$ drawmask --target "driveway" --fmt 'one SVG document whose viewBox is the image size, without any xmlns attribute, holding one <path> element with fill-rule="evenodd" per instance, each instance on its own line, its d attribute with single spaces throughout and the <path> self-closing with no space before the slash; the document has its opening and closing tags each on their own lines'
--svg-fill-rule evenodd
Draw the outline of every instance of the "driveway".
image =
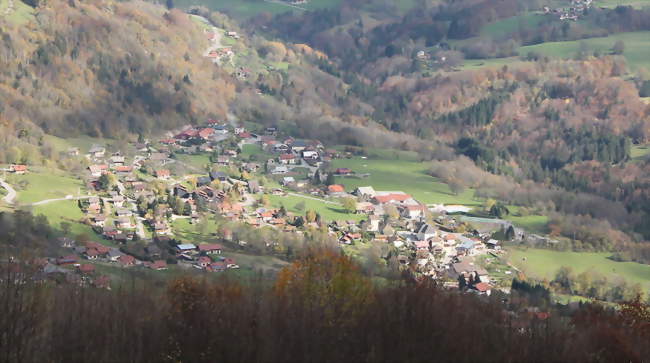
<svg viewBox="0 0 650 363">
<path fill-rule="evenodd" d="M 7 190 L 8 194 L 2 199 L 5 202 L 9 204 L 13 204 L 16 198 L 17 194 L 17 193 L 13 187 L 7 183 L 2 179 L 0 179 L 0 186 Z"/>
</svg>

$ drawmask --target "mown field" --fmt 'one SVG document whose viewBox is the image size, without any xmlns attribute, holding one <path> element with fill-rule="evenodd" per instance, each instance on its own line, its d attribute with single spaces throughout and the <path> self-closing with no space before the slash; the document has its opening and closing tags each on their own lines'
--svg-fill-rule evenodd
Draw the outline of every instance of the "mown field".
<svg viewBox="0 0 650 363">
<path fill-rule="evenodd" d="M 630 262 L 617 262 L 608 258 L 612 253 L 602 253 L 570 252 L 556 251 L 541 249 L 522 249 L 514 248 L 509 251 L 509 258 L 511 263 L 522 270 L 526 275 L 537 278 L 544 279 L 542 278 L 552 279 L 560 267 L 565 266 L 571 267 L 575 273 L 579 273 L 584 271 L 591 270 L 602 274 L 608 277 L 609 281 L 614 281 L 619 277 L 624 279 L 629 283 L 640 283 L 645 290 L 650 290 L 650 265 L 646 265 Z"/>
<path fill-rule="evenodd" d="M 78 195 L 79 191 L 85 192 L 85 188 L 81 180 L 77 179 L 55 170 L 40 168 L 33 168 L 30 172 L 24 175 L 14 175 L 8 176 L 6 180 L 15 188 L 18 194 L 17 200 L 19 204 L 29 204 L 48 199 L 63 198 L 69 195 Z"/>
<path fill-rule="evenodd" d="M 320 214 L 322 218 L 328 221 L 349 220 L 359 221 L 367 217 L 364 215 L 347 213 L 340 205 L 328 203 L 302 197 L 289 195 L 285 196 L 269 195 L 269 198 L 273 207 L 277 208 L 284 206 L 287 211 L 299 215 L 304 215 L 307 210 L 313 210 Z M 297 208 L 302 202 L 304 205 L 304 209 Z"/>
<path fill-rule="evenodd" d="M 489 23 L 481 29 L 481 36 L 490 36 L 497 38 L 510 34 L 521 28 L 531 28 L 536 26 L 546 19 L 547 19 L 544 15 L 536 13 L 528 13 Z"/>
<path fill-rule="evenodd" d="M 372 186 L 375 190 L 386 191 L 402 191 L 411 195 L 416 199 L 427 204 L 453 204 L 476 205 L 480 203 L 473 199 L 473 189 L 467 189 L 458 195 L 453 194 L 448 186 L 432 176 L 426 174 L 428 167 L 427 163 L 405 160 L 381 159 L 372 158 L 364 159 L 356 157 L 349 159 L 337 159 L 332 162 L 332 168 L 341 168 L 346 167 L 352 169 L 357 175 L 370 174 L 366 177 L 336 177 L 336 182 L 345 185 L 346 191 L 351 192 L 356 188 L 362 186 Z"/>
<path fill-rule="evenodd" d="M 650 69 L 650 31 L 636 32 L 614 34 L 607 37 L 593 38 L 576 41 L 556 42 L 549 42 L 536 45 L 520 47 L 518 51 L 520 55 L 525 55 L 531 52 L 537 52 L 545 56 L 561 58 L 569 58 L 575 56 L 580 49 L 582 43 L 586 44 L 587 48 L 590 52 L 599 51 L 603 54 L 608 54 L 616 41 L 620 40 L 625 43 L 625 50 L 623 54 L 629 65 L 634 69 L 643 68 Z"/>
<path fill-rule="evenodd" d="M 634 145 L 632 146 L 630 155 L 633 161 L 640 161 L 646 158 L 650 153 L 650 144 L 644 144 L 642 145 Z"/>
</svg>

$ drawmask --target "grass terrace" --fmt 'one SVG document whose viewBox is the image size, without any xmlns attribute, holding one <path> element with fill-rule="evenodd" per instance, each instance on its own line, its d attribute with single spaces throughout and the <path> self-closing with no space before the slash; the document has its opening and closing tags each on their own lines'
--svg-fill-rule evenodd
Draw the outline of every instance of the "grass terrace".
<svg viewBox="0 0 650 363">
<path fill-rule="evenodd" d="M 571 267 L 575 273 L 579 273 L 590 270 L 600 273 L 608 277 L 611 281 L 615 281 L 617 277 L 623 278 L 629 283 L 640 283 L 645 291 L 650 291 L 650 266 L 632 262 L 617 262 L 607 258 L 612 255 L 606 252 L 600 253 L 575 252 L 565 251 L 558 251 L 542 249 L 526 249 L 514 248 L 509 251 L 509 258 L 511 263 L 523 271 L 526 275 L 541 279 L 552 279 L 560 267 L 564 266 Z"/>
<path fill-rule="evenodd" d="M 324 201 L 319 201 L 305 197 L 289 195 L 285 196 L 269 195 L 272 206 L 278 208 L 284 205 L 286 210 L 297 215 L 304 215 L 307 210 L 313 210 L 320 214 L 322 218 L 328 221 L 347 220 L 352 220 L 359 221 L 365 219 L 365 215 L 349 213 L 343 209 L 341 205 L 335 204 L 329 204 Z M 303 211 L 295 207 L 301 203 L 304 203 L 305 207 Z"/>
</svg>

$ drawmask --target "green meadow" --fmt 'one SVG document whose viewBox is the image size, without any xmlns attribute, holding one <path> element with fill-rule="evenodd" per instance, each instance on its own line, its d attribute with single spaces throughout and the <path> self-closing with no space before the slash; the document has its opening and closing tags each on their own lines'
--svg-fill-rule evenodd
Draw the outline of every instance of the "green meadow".
<svg viewBox="0 0 650 363">
<path fill-rule="evenodd" d="M 69 176 L 57 170 L 38 168 L 33 168 L 30 172 L 24 175 L 12 175 L 7 177 L 7 182 L 14 186 L 18 194 L 17 200 L 19 204 L 29 204 L 48 199 L 64 198 L 68 195 L 78 195 L 79 191 L 85 192 L 85 188 L 81 180 Z"/>
<path fill-rule="evenodd" d="M 607 37 L 592 38 L 576 41 L 554 42 L 550 42 L 529 46 L 519 47 L 519 55 L 525 55 L 531 52 L 537 52 L 545 56 L 561 58 L 571 58 L 579 52 L 582 43 L 586 44 L 587 48 L 590 52 L 598 51 L 604 54 L 608 54 L 616 41 L 620 40 L 625 43 L 625 50 L 623 54 L 629 65 L 633 68 L 642 68 L 650 69 L 650 31 L 645 31 L 641 32 L 634 32 L 614 34 Z"/>
<path fill-rule="evenodd" d="M 579 273 L 590 270 L 600 273 L 608 277 L 609 281 L 614 281 L 618 278 L 623 278 L 629 283 L 640 283 L 645 290 L 650 290 L 650 265 L 646 265 L 632 262 L 617 262 L 608 258 L 612 253 L 598 253 L 558 251 L 540 249 L 524 249 L 514 248 L 509 251 L 509 259 L 512 264 L 523 271 L 528 276 L 541 279 L 552 279 L 560 267 L 564 266 L 571 267 L 575 273 Z"/>
<path fill-rule="evenodd" d="M 8 15 L 6 13 L 10 6 L 11 2 L 8 0 L 0 0 L 0 18 L 6 17 L 8 21 L 14 24 L 21 25 L 26 23 L 34 19 L 34 9 L 26 4 L 19 0 L 13 0 L 13 8 Z"/>
<path fill-rule="evenodd" d="M 369 158 L 365 159 L 356 157 L 349 159 L 337 159 L 332 161 L 332 168 L 341 168 L 346 167 L 351 169 L 358 175 L 351 177 L 336 177 L 336 182 L 345 186 L 346 191 L 351 192 L 356 188 L 362 186 L 372 186 L 375 190 L 384 191 L 402 191 L 411 195 L 420 202 L 428 204 L 453 204 L 476 205 L 480 203 L 473 199 L 474 190 L 467 189 L 458 195 L 454 194 L 446 184 L 427 174 L 428 167 L 426 163 L 416 161 Z M 370 174 L 366 177 L 358 176 L 363 174 Z"/>
</svg>

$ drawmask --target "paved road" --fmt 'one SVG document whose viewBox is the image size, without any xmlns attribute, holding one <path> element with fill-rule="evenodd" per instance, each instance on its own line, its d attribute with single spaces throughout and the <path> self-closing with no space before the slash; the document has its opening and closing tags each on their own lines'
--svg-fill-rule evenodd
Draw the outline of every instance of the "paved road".
<svg viewBox="0 0 650 363">
<path fill-rule="evenodd" d="M 3 201 L 9 204 L 13 204 L 17 195 L 16 191 L 14 190 L 12 186 L 7 183 L 2 179 L 0 179 L 0 186 L 7 190 L 8 194 L 4 197 L 3 196 Z"/>
<path fill-rule="evenodd" d="M 88 199 L 92 197 L 94 197 L 90 195 L 86 195 L 88 196 L 81 196 L 69 198 L 57 198 L 44 200 L 30 204 L 31 206 L 35 206 L 47 204 L 54 202 L 60 201 L 71 200 L 77 200 Z"/>
</svg>

